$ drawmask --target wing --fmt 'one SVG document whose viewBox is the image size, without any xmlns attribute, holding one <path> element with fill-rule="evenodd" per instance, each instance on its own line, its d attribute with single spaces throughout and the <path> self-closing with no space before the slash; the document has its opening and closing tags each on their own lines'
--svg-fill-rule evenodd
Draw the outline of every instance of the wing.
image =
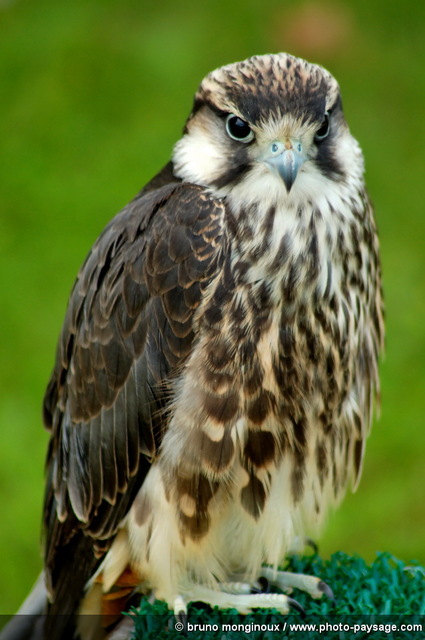
<svg viewBox="0 0 425 640">
<path fill-rule="evenodd" d="M 55 368 L 45 396 L 44 420 L 51 433 L 47 464 L 47 483 L 44 514 L 45 534 L 45 562 L 48 587 L 53 600 L 52 611 L 64 614 L 76 607 L 84 586 L 105 553 L 140 487 L 158 450 L 167 422 L 167 408 L 172 395 L 172 382 L 190 352 L 194 336 L 193 319 L 204 289 L 220 265 L 223 248 L 221 231 L 224 207 L 198 187 L 187 183 L 169 185 L 140 195 L 112 220 L 98 239 L 80 271 L 73 289 L 59 343 Z"/>
</svg>

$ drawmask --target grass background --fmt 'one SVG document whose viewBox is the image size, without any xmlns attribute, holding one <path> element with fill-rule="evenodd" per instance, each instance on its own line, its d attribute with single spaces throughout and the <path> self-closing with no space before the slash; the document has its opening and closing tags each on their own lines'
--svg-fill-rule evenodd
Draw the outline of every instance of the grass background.
<svg viewBox="0 0 425 640">
<path fill-rule="evenodd" d="M 192 95 L 203 76 L 214 67 L 259 53 L 286 50 L 324 65 L 332 71 L 341 84 L 346 115 L 353 133 L 360 140 L 366 157 L 368 187 L 375 203 L 381 238 L 387 310 L 387 354 L 382 366 L 382 415 L 369 440 L 361 486 L 330 519 L 319 550 L 324 558 L 339 549 L 372 560 L 379 549 L 404 559 L 425 562 L 424 452 L 425 446 L 424 396 L 425 392 L 425 178 L 425 4 L 414 0 L 364 0 L 316 2 L 273 0 L 162 0 L 158 2 L 127 0 L 0 0 L 0 505 L 0 613 L 10 613 L 19 605 L 40 569 L 39 532 L 43 482 L 43 462 L 47 438 L 41 426 L 41 401 L 53 362 L 54 352 L 69 292 L 78 269 L 94 239 L 108 221 L 167 160 L 191 107 Z"/>
</svg>

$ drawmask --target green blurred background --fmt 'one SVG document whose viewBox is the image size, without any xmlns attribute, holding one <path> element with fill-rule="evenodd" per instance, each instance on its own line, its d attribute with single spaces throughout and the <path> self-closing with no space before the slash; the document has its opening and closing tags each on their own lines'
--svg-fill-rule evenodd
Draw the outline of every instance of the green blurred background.
<svg viewBox="0 0 425 640">
<path fill-rule="evenodd" d="M 286 50 L 324 65 L 332 71 L 341 84 L 346 115 L 354 135 L 360 140 L 366 157 L 368 187 L 375 203 L 381 238 L 387 310 L 387 354 L 382 366 L 382 414 L 369 440 L 362 482 L 357 493 L 349 495 L 338 512 L 331 517 L 319 549 L 324 557 L 337 550 L 360 554 L 370 561 L 378 550 L 388 550 L 406 561 L 414 559 L 425 562 L 425 486 L 424 455 L 425 330 L 425 3 L 414 0 L 354 0 L 350 2 L 295 2 L 271 0 L 189 0 L 150 2 L 131 0 L 23 0 L 19 2 L 0 0 L 0 414 L 0 613 L 10 613 L 19 605 L 40 569 L 39 530 L 43 481 L 43 462 L 47 438 L 41 426 L 41 401 L 50 372 L 68 294 L 79 266 L 102 227 L 167 160 L 191 106 L 192 95 L 203 76 L 213 68 L 258 53 Z"/>
</svg>

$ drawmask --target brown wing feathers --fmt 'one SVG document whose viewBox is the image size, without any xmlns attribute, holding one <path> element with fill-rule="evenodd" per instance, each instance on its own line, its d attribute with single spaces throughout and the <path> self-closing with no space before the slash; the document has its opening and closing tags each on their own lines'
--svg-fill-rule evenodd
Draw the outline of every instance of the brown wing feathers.
<svg viewBox="0 0 425 640">
<path fill-rule="evenodd" d="M 173 184 L 139 196 L 110 223 L 95 244 L 80 272 L 72 293 L 58 349 L 56 366 L 45 396 L 45 421 L 52 434 L 47 463 L 48 478 L 45 502 L 46 562 L 52 599 L 51 613 L 72 613 L 77 601 L 77 591 L 82 589 L 99 561 L 93 553 L 94 542 L 104 552 L 131 504 L 161 443 L 166 407 L 170 393 L 168 382 L 178 371 L 190 351 L 194 337 L 193 319 L 203 288 L 217 267 L 220 254 L 222 207 L 206 195 L 201 188 L 186 184 Z M 66 569 L 72 565 L 79 575 L 70 581 Z"/>
</svg>

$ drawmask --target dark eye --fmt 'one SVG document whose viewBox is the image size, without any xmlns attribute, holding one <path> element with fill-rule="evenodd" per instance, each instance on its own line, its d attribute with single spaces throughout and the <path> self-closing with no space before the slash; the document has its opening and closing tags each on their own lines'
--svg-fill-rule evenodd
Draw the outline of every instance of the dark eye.
<svg viewBox="0 0 425 640">
<path fill-rule="evenodd" d="M 327 137 L 329 132 L 329 114 L 327 111 L 324 115 L 324 118 L 320 126 L 315 135 L 315 139 L 316 141 L 320 141 Z"/>
<path fill-rule="evenodd" d="M 240 142 L 247 143 L 253 139 L 254 135 L 248 123 L 243 120 L 234 114 L 229 114 L 226 119 L 226 130 L 229 136 L 233 139 Z"/>
</svg>

